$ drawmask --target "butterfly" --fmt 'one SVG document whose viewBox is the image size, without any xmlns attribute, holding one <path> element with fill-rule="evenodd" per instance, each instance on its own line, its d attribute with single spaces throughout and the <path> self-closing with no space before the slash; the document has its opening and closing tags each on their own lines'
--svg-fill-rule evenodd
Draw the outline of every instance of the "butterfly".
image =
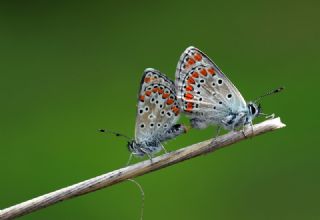
<svg viewBox="0 0 320 220">
<path fill-rule="evenodd" d="M 135 156 L 152 155 L 164 149 L 161 142 L 174 138 L 179 135 L 186 132 L 186 127 L 181 124 L 176 124 L 180 115 L 180 108 L 178 104 L 174 82 L 169 79 L 159 71 L 148 67 L 144 72 L 140 85 L 139 98 L 138 97 L 137 113 L 135 129 L 135 139 L 127 145 L 129 149 Z"/>
<path fill-rule="evenodd" d="M 202 129 L 207 127 L 208 125 L 213 124 L 218 126 L 218 134 L 221 127 L 227 130 L 234 130 L 248 124 L 252 125 L 253 119 L 262 114 L 260 105 L 255 102 L 246 102 L 239 91 L 213 61 L 204 53 L 198 49 L 191 46 L 186 49 L 182 54 L 178 63 L 175 76 L 176 78 L 175 82 L 177 91 L 177 95 L 182 111 L 190 117 L 190 122 L 192 127 Z M 280 88 L 258 98 L 281 91 L 284 88 Z"/>
<path fill-rule="evenodd" d="M 159 71 L 152 68 L 147 68 L 142 76 L 138 98 L 137 111 L 135 129 L 135 139 L 128 142 L 128 148 L 132 155 L 140 157 L 146 155 L 150 158 L 155 154 L 164 149 L 162 142 L 166 141 L 186 132 L 187 128 L 181 124 L 176 124 L 180 116 L 180 108 L 178 104 L 174 82 L 172 81 Z M 110 132 L 118 136 L 122 136 L 131 139 L 128 137 L 114 132 Z M 107 131 L 102 129 L 102 132 Z"/>
</svg>

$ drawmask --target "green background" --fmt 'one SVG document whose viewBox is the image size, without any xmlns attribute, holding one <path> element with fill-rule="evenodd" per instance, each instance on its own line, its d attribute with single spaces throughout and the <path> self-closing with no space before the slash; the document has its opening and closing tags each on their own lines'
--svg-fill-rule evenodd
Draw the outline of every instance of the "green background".
<svg viewBox="0 0 320 220">
<path fill-rule="evenodd" d="M 101 128 L 107 128 L 133 136 L 139 83 L 144 69 L 148 67 L 157 68 L 173 79 L 178 57 L 187 46 L 194 45 L 208 54 L 237 86 L 247 101 L 283 84 L 287 89 L 281 94 L 266 98 L 262 102 L 264 112 L 280 115 L 287 128 L 238 143 L 231 147 L 137 178 L 146 192 L 145 219 L 316 219 L 320 219 L 319 201 L 320 193 L 318 124 L 319 102 L 319 17 L 320 1 L 235 1 L 90 1 L 86 2 L 56 1 L 1 1 L 0 6 L 0 130 L 0 209 L 101 174 L 123 166 L 129 155 L 124 140 L 96 132 Z M 106 189 L 67 201 L 23 217 L 25 219 L 139 219 L 140 205 L 140 192 L 130 181 Z M 165 148 L 172 150 L 211 138 L 215 132 L 215 128 L 211 127 L 204 130 L 192 130 L 187 134 L 167 143 Z"/>
</svg>

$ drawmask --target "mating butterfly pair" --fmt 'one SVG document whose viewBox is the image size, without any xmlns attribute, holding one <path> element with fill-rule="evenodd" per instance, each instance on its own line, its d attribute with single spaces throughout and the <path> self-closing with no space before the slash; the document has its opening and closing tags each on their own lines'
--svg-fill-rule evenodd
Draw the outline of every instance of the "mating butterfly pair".
<svg viewBox="0 0 320 220">
<path fill-rule="evenodd" d="M 175 76 L 175 84 L 163 74 L 153 68 L 146 69 L 142 78 L 139 94 L 138 107 L 135 130 L 135 139 L 128 143 L 128 149 L 133 155 L 142 156 L 146 154 L 150 157 L 164 148 L 161 142 L 171 139 L 187 131 L 186 126 L 176 123 L 180 115 L 181 110 L 190 117 L 191 127 L 202 129 L 213 123 L 214 124 L 227 130 L 233 130 L 248 124 L 252 124 L 252 120 L 259 115 L 263 114 L 259 105 L 254 102 L 246 102 L 239 91 L 210 58 L 197 48 L 193 47 L 188 47 L 182 54 L 178 63 Z M 280 91 L 282 88 L 270 92 L 267 95 Z"/>
</svg>

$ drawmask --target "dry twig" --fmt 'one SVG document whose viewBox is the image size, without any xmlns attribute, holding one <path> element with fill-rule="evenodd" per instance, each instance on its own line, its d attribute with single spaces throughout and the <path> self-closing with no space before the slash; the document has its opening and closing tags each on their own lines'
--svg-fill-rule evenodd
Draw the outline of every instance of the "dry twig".
<svg viewBox="0 0 320 220">
<path fill-rule="evenodd" d="M 227 134 L 217 137 L 214 141 L 210 140 L 205 141 L 159 156 L 152 159 L 152 161 L 148 160 L 144 161 L 98 176 L 70 186 L 52 192 L 4 209 L 0 211 L 0 219 L 10 219 L 22 216 L 65 200 L 104 188 L 118 183 L 128 179 L 143 175 L 150 172 L 181 162 L 185 160 L 205 154 L 240 141 L 248 137 L 252 137 L 258 135 L 281 128 L 286 126 L 280 121 L 280 118 L 275 118 L 260 123 L 253 126 L 253 133 L 251 128 L 246 129 L 243 134 L 243 131 L 230 132 Z"/>
</svg>

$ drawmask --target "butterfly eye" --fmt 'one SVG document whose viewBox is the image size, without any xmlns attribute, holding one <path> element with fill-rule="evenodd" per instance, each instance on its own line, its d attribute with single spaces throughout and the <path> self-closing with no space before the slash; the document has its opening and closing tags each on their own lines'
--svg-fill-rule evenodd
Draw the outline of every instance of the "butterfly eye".
<svg viewBox="0 0 320 220">
<path fill-rule="evenodd" d="M 254 114 L 255 116 L 256 111 L 257 113 L 255 106 L 253 104 L 249 104 L 248 106 L 249 110 L 253 116 Z M 259 110 L 258 109 L 258 111 L 259 111 Z"/>
</svg>

